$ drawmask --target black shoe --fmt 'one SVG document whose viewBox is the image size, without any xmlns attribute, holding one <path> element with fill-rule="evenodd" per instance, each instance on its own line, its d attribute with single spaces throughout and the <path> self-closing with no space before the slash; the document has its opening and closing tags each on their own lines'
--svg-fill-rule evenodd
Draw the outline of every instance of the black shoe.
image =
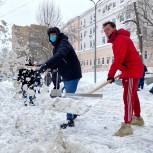
<svg viewBox="0 0 153 153">
<path fill-rule="evenodd" d="M 74 127 L 75 126 L 74 121 L 75 120 L 72 120 L 68 121 L 68 126 L 70 127 Z"/>
<path fill-rule="evenodd" d="M 24 101 L 24 106 L 28 106 L 28 105 L 27 101 Z"/>
<path fill-rule="evenodd" d="M 67 123 L 64 123 L 60 125 L 61 130 L 62 129 L 66 129 L 68 125 Z"/>
<path fill-rule="evenodd" d="M 75 125 L 73 120 L 69 120 L 71 121 L 68 121 L 68 123 L 64 123 L 60 125 L 61 130 L 62 129 L 66 129 L 68 127 L 74 127 Z"/>
</svg>

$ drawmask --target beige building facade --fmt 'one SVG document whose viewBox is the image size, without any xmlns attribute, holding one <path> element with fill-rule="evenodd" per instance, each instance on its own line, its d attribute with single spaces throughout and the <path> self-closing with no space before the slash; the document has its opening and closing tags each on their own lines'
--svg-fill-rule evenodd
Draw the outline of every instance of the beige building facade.
<svg viewBox="0 0 153 153">
<path fill-rule="evenodd" d="M 77 53 L 80 49 L 80 16 L 78 16 L 72 19 L 65 25 L 64 25 L 63 29 L 62 29 L 65 34 L 68 35 L 69 39 L 69 40 L 73 45 L 73 46 Z"/>
<path fill-rule="evenodd" d="M 104 0 L 98 5 L 97 12 L 97 28 L 96 26 L 97 34 L 97 56 L 96 63 L 97 71 L 99 71 L 108 70 L 113 61 L 113 54 L 111 44 L 107 44 L 107 39 L 102 28 L 104 23 L 108 21 L 111 21 L 117 24 L 117 29 L 123 28 L 126 29 L 131 32 L 131 38 L 134 42 L 139 51 L 137 35 L 135 28 L 131 23 L 128 23 L 124 24 L 124 22 L 132 17 L 133 16 L 129 13 L 124 13 L 125 6 L 126 6 L 128 1 L 130 0 Z M 94 23 L 95 19 L 94 8 L 91 8 L 82 14 L 78 17 L 71 20 L 65 25 L 64 29 L 68 30 L 71 26 L 77 22 L 77 31 L 78 39 L 76 39 L 74 43 L 72 41 L 72 44 L 76 50 L 78 56 L 82 67 L 82 71 L 85 72 L 90 72 L 94 71 L 94 44 L 95 44 L 94 40 L 95 30 Z M 147 66 L 152 67 L 153 67 L 153 63 L 150 61 L 153 61 L 153 51 L 151 47 L 146 48 L 145 46 L 143 54 L 144 60 L 144 62 Z M 75 47 L 76 45 L 80 47 Z"/>
</svg>

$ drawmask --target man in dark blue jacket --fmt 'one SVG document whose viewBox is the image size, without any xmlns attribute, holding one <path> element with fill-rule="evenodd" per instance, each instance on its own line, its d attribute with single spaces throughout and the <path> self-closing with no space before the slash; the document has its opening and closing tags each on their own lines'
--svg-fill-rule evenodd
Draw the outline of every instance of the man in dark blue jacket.
<svg viewBox="0 0 153 153">
<path fill-rule="evenodd" d="M 49 28 L 48 31 L 49 40 L 53 47 L 53 55 L 46 63 L 41 66 L 40 71 L 40 72 L 44 72 L 49 68 L 54 69 L 58 69 L 59 74 L 62 76 L 62 79 L 64 83 L 64 89 L 65 89 L 67 93 L 75 93 L 77 89 L 78 83 L 82 76 L 80 63 L 76 54 L 72 46 L 68 40 L 68 38 L 67 36 L 60 32 L 59 28 L 55 27 L 51 28 Z M 69 113 L 67 115 L 67 119 L 70 121 L 77 116 Z"/>
</svg>

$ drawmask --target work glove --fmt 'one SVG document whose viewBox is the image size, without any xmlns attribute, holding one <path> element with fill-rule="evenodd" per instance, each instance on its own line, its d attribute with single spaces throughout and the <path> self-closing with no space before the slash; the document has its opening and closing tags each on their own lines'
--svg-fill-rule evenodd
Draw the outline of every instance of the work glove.
<svg viewBox="0 0 153 153">
<path fill-rule="evenodd" d="M 115 81 L 114 77 L 109 77 L 108 76 L 107 81 L 109 81 L 109 83 L 111 83 L 115 82 Z"/>
</svg>

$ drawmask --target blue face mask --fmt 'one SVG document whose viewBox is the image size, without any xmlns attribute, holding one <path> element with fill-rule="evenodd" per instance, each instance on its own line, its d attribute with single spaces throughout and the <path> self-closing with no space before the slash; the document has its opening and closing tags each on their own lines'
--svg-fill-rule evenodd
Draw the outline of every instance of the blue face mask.
<svg viewBox="0 0 153 153">
<path fill-rule="evenodd" d="M 50 38 L 49 38 L 52 43 L 56 42 L 57 38 L 57 35 L 50 35 Z"/>
</svg>

